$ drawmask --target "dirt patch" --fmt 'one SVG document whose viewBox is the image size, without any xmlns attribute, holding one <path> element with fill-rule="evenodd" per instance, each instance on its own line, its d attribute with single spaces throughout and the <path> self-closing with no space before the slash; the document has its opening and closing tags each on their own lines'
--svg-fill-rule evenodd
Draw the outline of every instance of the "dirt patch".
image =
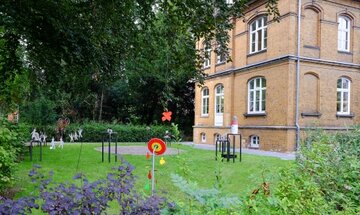
<svg viewBox="0 0 360 215">
<path fill-rule="evenodd" d="M 117 152 L 118 154 L 137 155 L 145 155 L 148 150 L 147 146 L 118 146 L 117 148 Z M 184 151 L 184 150 L 173 148 L 167 148 L 166 153 L 165 151 L 164 155 L 175 155 L 179 153 L 183 153 Z M 113 146 L 110 147 L 110 152 L 114 154 L 115 154 L 115 147 Z M 108 146 L 105 146 L 104 148 L 104 152 L 107 153 L 108 151 Z M 102 148 L 101 147 L 97 147 L 96 150 L 101 152 L 102 150 Z"/>
</svg>

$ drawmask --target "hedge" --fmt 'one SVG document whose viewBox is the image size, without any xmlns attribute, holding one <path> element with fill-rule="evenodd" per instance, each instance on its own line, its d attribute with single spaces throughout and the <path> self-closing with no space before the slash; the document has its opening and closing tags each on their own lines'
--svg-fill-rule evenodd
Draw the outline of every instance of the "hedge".
<svg viewBox="0 0 360 215">
<path fill-rule="evenodd" d="M 115 132 L 117 132 L 117 138 L 118 142 L 146 142 L 150 139 L 154 137 L 163 138 L 166 130 L 169 130 L 171 133 L 171 126 L 166 126 L 154 125 L 150 126 L 140 125 L 130 125 L 116 124 L 100 123 L 90 122 L 83 124 L 71 124 L 65 128 L 65 142 L 69 142 L 70 140 L 69 134 L 74 132 L 81 128 L 83 129 L 83 142 L 101 142 L 108 128 L 110 128 Z M 33 127 L 29 126 L 28 130 L 29 132 L 29 141 L 31 137 L 31 132 L 33 128 L 36 128 L 38 132 L 40 131 L 44 131 L 48 137 L 46 141 L 50 142 L 52 137 L 56 137 L 56 125 L 51 126 Z"/>
</svg>

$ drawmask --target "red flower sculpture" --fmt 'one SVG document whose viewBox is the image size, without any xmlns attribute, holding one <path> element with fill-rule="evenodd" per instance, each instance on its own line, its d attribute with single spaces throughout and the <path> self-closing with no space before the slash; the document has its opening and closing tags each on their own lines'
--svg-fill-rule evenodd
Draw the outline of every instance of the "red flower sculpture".
<svg viewBox="0 0 360 215">
<path fill-rule="evenodd" d="M 171 111 L 165 111 L 164 113 L 163 111 L 162 121 L 167 121 L 165 120 L 171 121 L 171 117 L 172 113 Z"/>
</svg>

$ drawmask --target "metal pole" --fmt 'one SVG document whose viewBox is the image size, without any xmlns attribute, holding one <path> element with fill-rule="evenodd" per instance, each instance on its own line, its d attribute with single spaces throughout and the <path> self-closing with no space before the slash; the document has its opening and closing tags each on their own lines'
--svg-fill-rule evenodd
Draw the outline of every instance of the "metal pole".
<svg viewBox="0 0 360 215">
<path fill-rule="evenodd" d="M 32 161 L 32 144 L 33 144 L 31 140 L 29 147 L 30 161 Z"/>
<path fill-rule="evenodd" d="M 299 148 L 300 142 L 300 134 L 299 115 L 299 107 L 300 87 L 300 57 L 301 51 L 300 53 L 301 41 L 301 9 L 302 1 L 298 0 L 298 5 L 297 30 L 297 52 L 296 71 L 296 89 L 295 108 L 295 121 L 296 131 L 295 148 L 296 152 Z"/>
<path fill-rule="evenodd" d="M 242 137 L 240 134 L 240 163 L 242 160 Z"/>
<path fill-rule="evenodd" d="M 40 147 L 40 161 L 42 161 L 42 143 L 43 142 L 39 141 Z"/>
<path fill-rule="evenodd" d="M 117 137 L 116 135 L 115 142 L 115 162 L 117 162 L 117 154 L 118 156 L 117 151 Z"/>
<path fill-rule="evenodd" d="M 110 164 L 110 158 L 111 160 L 110 155 L 110 149 L 111 145 L 110 147 L 111 143 L 111 134 L 109 134 L 108 148 L 108 161 Z"/>
<path fill-rule="evenodd" d="M 157 148 L 157 146 L 155 145 L 153 150 L 153 154 L 152 158 L 153 156 L 152 165 L 152 195 L 154 195 L 155 187 L 155 160 L 156 152 L 155 152 Z"/>
<path fill-rule="evenodd" d="M 217 160 L 218 144 L 218 140 L 217 139 L 215 143 L 216 145 L 215 156 L 215 160 Z"/>
<path fill-rule="evenodd" d="M 235 145 L 236 137 L 237 136 L 233 135 L 233 163 L 235 163 L 235 155 L 236 157 L 235 150 Z"/>
<path fill-rule="evenodd" d="M 104 162 L 104 136 L 102 139 L 102 162 Z"/>
</svg>

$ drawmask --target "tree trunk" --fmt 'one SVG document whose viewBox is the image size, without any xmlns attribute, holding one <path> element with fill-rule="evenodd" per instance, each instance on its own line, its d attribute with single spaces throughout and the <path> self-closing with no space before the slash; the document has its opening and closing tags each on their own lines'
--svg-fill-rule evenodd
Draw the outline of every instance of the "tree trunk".
<svg viewBox="0 0 360 215">
<path fill-rule="evenodd" d="M 99 122 L 101 122 L 102 118 L 103 107 L 104 93 L 104 88 L 102 88 L 101 95 L 100 105 L 99 118 Z"/>
<path fill-rule="evenodd" d="M 95 98 L 95 102 L 94 107 L 92 112 L 93 120 L 94 122 L 96 119 L 96 111 L 98 107 L 98 96 L 96 93 Z"/>
</svg>

